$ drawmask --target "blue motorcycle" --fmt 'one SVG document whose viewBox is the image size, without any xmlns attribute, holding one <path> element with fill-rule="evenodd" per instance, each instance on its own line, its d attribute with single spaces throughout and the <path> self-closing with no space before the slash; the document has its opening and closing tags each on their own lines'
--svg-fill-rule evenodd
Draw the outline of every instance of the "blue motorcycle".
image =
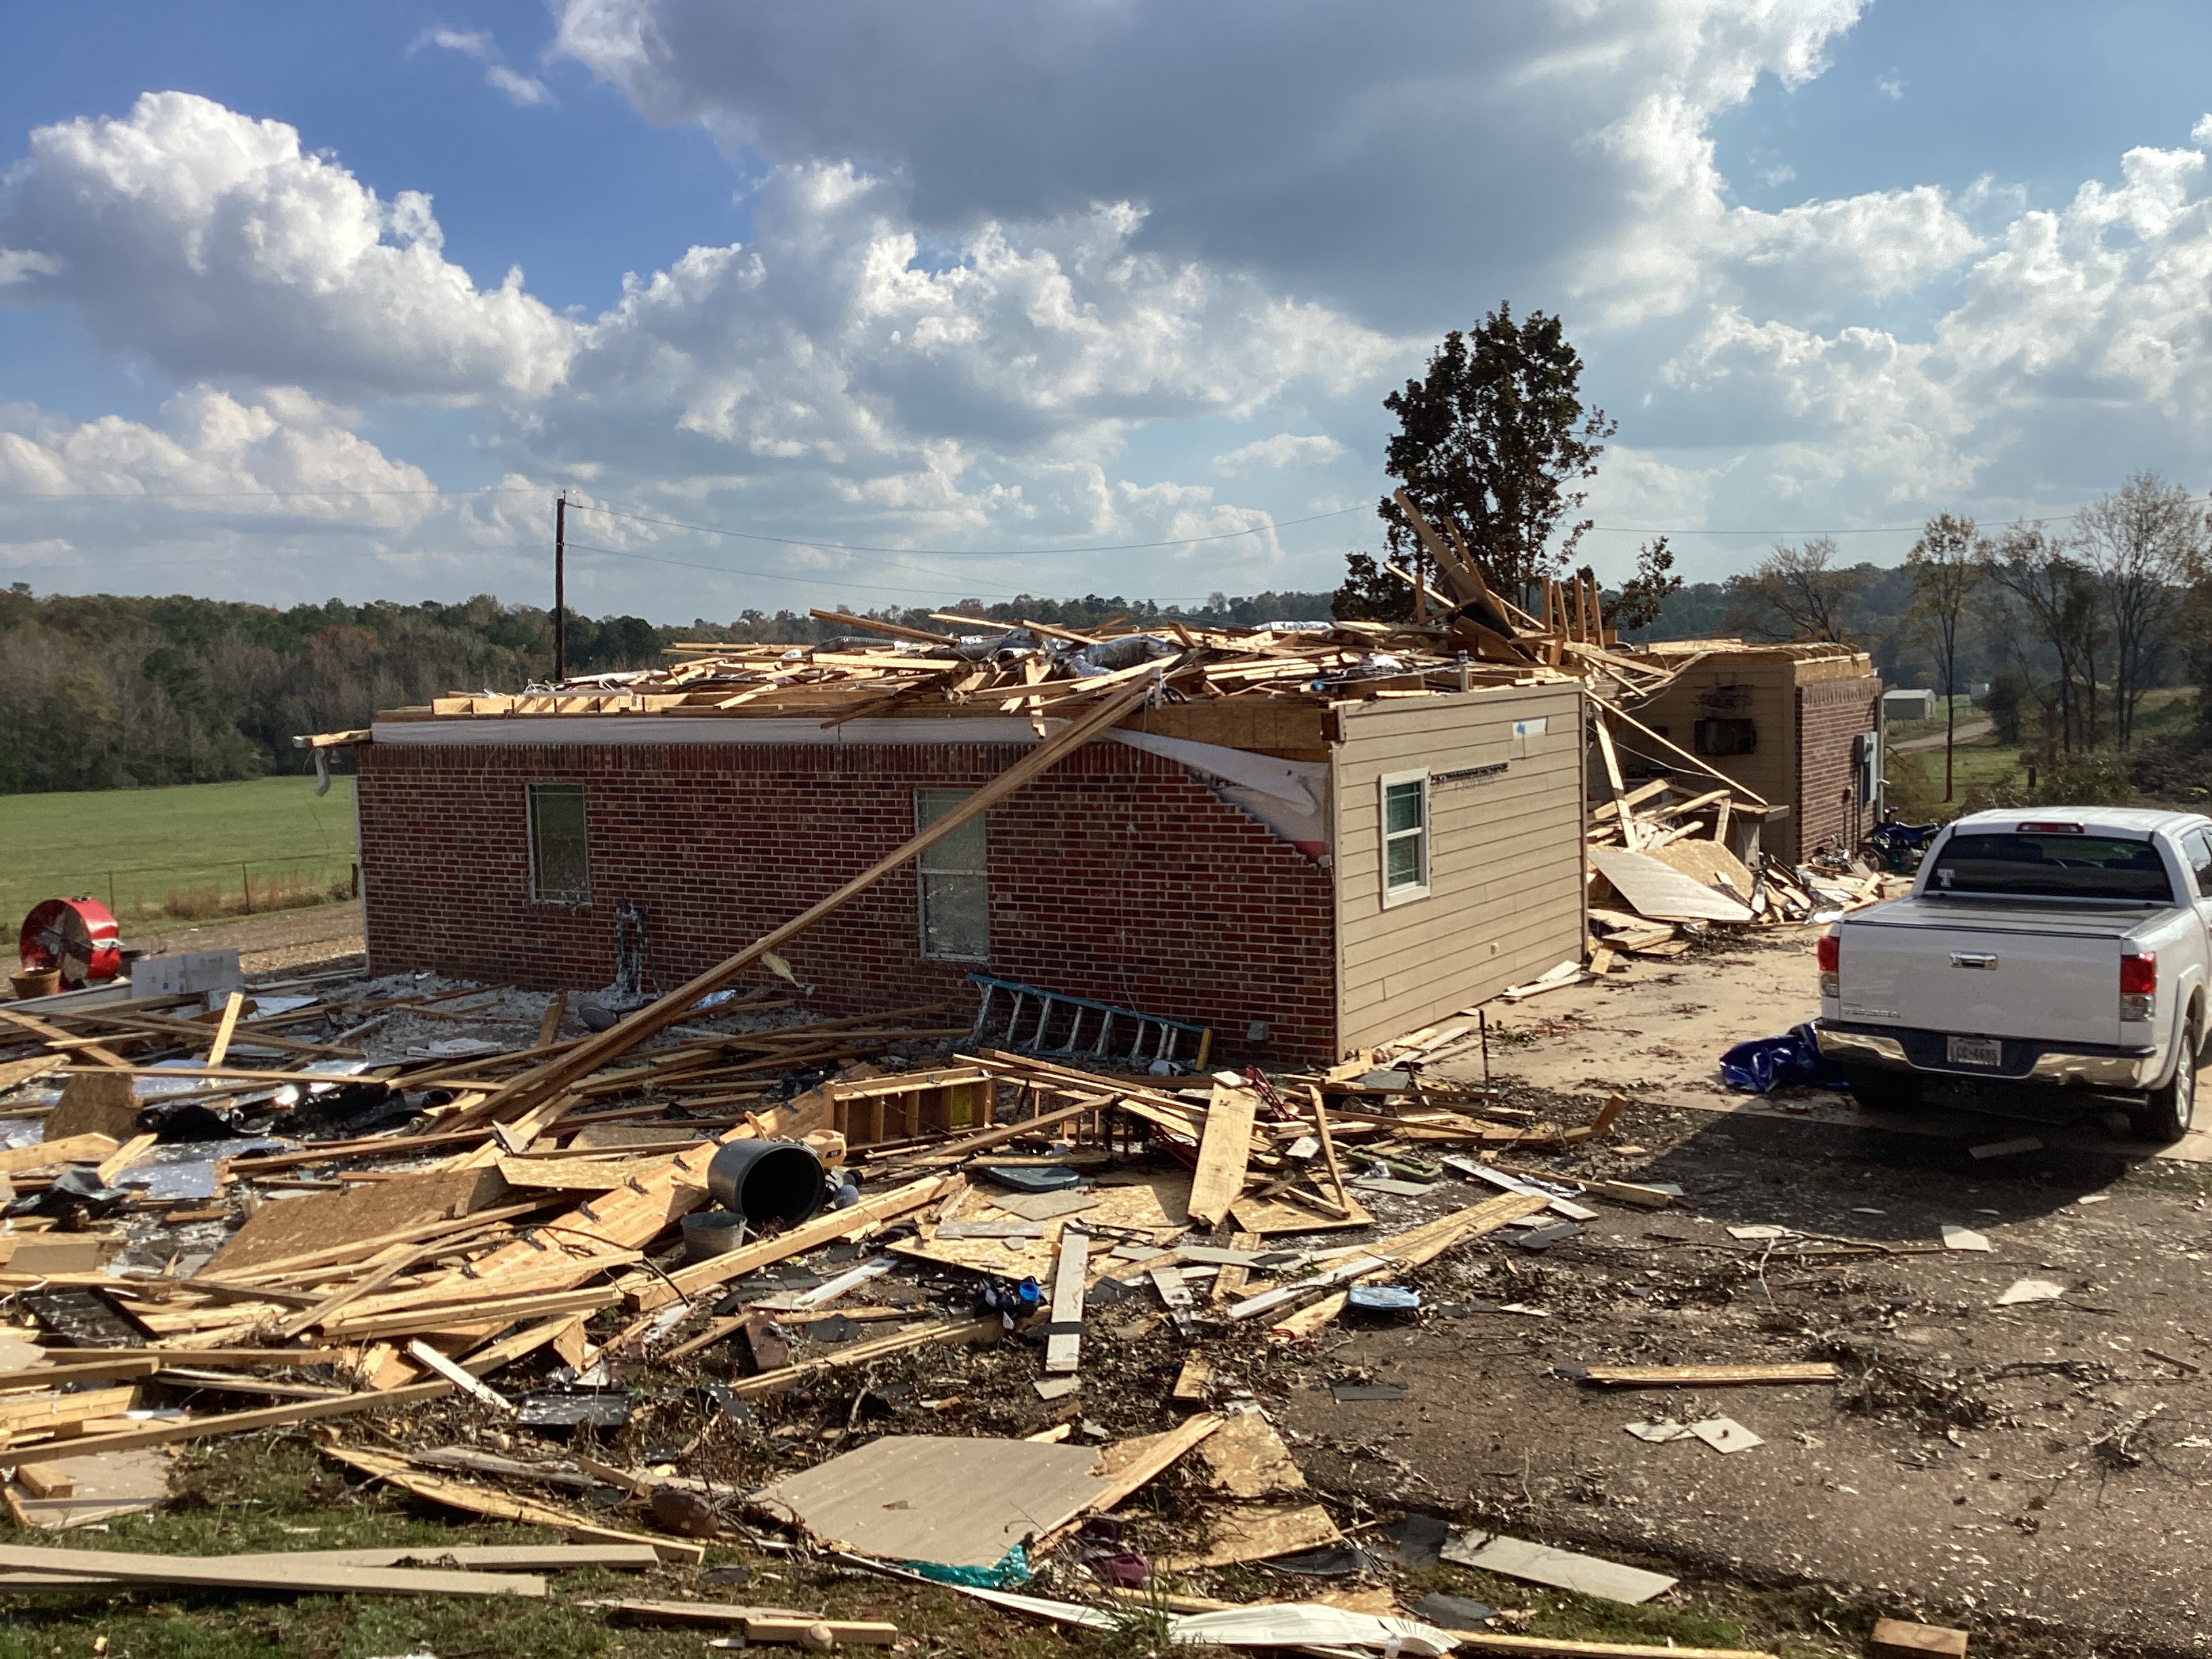
<svg viewBox="0 0 2212 1659">
<path fill-rule="evenodd" d="M 1881 870 L 1896 874 L 1913 874 L 1942 825 L 1936 823 L 1914 826 L 1892 820 L 1877 824 L 1861 846 L 1861 856 Z"/>
</svg>

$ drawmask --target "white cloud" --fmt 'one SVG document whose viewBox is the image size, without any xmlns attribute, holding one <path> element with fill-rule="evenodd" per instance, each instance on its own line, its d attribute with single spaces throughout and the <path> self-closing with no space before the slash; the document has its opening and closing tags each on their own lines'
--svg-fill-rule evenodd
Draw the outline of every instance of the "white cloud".
<svg viewBox="0 0 2212 1659">
<path fill-rule="evenodd" d="M 1878 78 L 1875 82 L 1875 89 L 1880 95 L 1891 101 L 1901 101 L 1905 95 L 1906 82 L 1893 72 Z"/>
<path fill-rule="evenodd" d="M 544 394 L 564 374 L 574 329 L 524 289 L 519 270 L 488 291 L 442 255 L 442 236 L 426 195 L 402 191 L 387 204 L 335 161 L 303 152 L 297 131 L 282 122 L 255 120 L 191 94 L 145 94 L 125 118 L 85 118 L 38 129 L 0 191 L 0 240 L 28 257 L 5 290 L 11 299 L 70 301 L 106 345 L 143 356 L 179 380 L 234 376 L 337 392 L 429 395 L 461 401 Z"/>
<path fill-rule="evenodd" d="M 352 429 L 352 417 L 295 389 L 272 388 L 251 404 L 201 386 L 179 393 L 164 404 L 159 428 L 112 416 L 74 424 L 23 405 L 0 406 L 0 489 L 14 496 L 124 498 L 166 511 L 257 518 L 287 517 L 374 530 L 410 530 L 441 507 L 439 493 L 428 476 L 412 465 L 392 460 Z M 18 515 L 41 510 L 34 503 L 18 502 Z"/>
<path fill-rule="evenodd" d="M 1226 476 L 1238 476 L 1255 471 L 1285 468 L 1295 465 L 1318 465 L 1331 462 L 1346 453 L 1344 445 L 1327 434 L 1305 435 L 1280 433 L 1212 457 L 1212 465 Z"/>
<path fill-rule="evenodd" d="M 553 100 L 550 89 L 540 80 L 520 74 L 506 64 L 489 33 L 483 31 L 460 31 L 446 27 L 424 30 L 410 49 L 416 52 L 428 45 L 469 57 L 485 65 L 483 80 L 520 107 L 550 105 Z"/>
<path fill-rule="evenodd" d="M 40 276 L 53 276 L 60 274 L 61 265 L 58 260 L 46 254 L 0 247 L 0 289 Z"/>
</svg>

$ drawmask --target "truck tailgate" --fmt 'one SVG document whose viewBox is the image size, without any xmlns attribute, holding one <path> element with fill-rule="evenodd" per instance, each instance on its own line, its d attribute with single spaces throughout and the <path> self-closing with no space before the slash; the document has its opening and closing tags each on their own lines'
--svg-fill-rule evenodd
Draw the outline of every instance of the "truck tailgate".
<svg viewBox="0 0 2212 1659">
<path fill-rule="evenodd" d="M 2142 916 L 2069 915 L 2045 919 L 1976 911 L 1948 902 L 1906 900 L 1847 919 L 1841 932 L 1840 1017 L 1942 1032 L 2113 1046 L 2122 1044 L 2118 975 L 2123 939 Z"/>
</svg>

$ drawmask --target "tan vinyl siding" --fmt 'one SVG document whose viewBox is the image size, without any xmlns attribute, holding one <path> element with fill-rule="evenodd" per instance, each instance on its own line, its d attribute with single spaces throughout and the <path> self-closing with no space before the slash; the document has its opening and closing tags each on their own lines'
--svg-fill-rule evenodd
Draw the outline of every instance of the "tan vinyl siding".
<svg viewBox="0 0 2212 1659">
<path fill-rule="evenodd" d="M 1581 953 L 1584 933 L 1582 830 L 1584 820 L 1581 690 L 1573 686 L 1499 688 L 1413 700 L 1385 700 L 1344 709 L 1333 767 L 1334 863 L 1339 918 L 1339 1050 L 1347 1052 L 1437 1020 Z M 1427 793 L 1429 880 L 1427 896 L 1383 905 L 1380 780 L 1425 769 L 1431 779 Z M 1453 781 L 1448 775 L 1504 763 L 1503 775 Z M 1515 721 L 1541 719 L 1542 734 L 1516 738 Z"/>
</svg>

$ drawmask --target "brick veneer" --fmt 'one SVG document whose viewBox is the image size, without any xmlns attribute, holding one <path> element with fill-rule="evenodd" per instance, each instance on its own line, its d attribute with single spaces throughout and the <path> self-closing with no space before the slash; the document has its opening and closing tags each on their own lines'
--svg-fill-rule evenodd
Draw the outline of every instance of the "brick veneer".
<svg viewBox="0 0 2212 1659">
<path fill-rule="evenodd" d="M 1852 827 L 1843 794 L 1856 781 L 1851 756 L 1853 738 L 1875 728 L 1881 683 L 1878 677 L 1809 682 L 1797 690 L 1797 792 L 1791 817 L 1796 824 L 1796 858 L 1802 861 L 1826 837 L 1833 834 L 1850 840 Z M 1873 819 L 1863 801 L 1859 803 L 1859 831 L 1863 835 L 1872 828 Z"/>
<path fill-rule="evenodd" d="M 375 972 L 428 969 L 536 988 L 599 988 L 612 979 L 616 905 L 635 900 L 647 908 L 653 975 L 669 988 L 748 944 L 902 842 L 914 832 L 916 787 L 980 787 L 1021 756 L 1014 745 L 412 747 L 386 744 L 362 748 L 358 789 L 368 949 Z M 992 961 L 987 965 L 924 961 L 920 953 L 915 878 L 910 866 L 857 897 L 798 940 L 785 954 L 825 1013 L 860 1012 L 948 999 L 973 1012 L 969 969 L 1212 1025 L 1224 1059 L 1334 1059 L 1334 914 L 1331 876 L 1170 763 L 1117 744 L 1085 748 L 988 813 Z M 592 902 L 580 908 L 533 903 L 529 897 L 525 787 L 550 781 L 586 787 Z M 1245 1042 L 1252 1020 L 1267 1024 L 1267 1042 Z"/>
</svg>

